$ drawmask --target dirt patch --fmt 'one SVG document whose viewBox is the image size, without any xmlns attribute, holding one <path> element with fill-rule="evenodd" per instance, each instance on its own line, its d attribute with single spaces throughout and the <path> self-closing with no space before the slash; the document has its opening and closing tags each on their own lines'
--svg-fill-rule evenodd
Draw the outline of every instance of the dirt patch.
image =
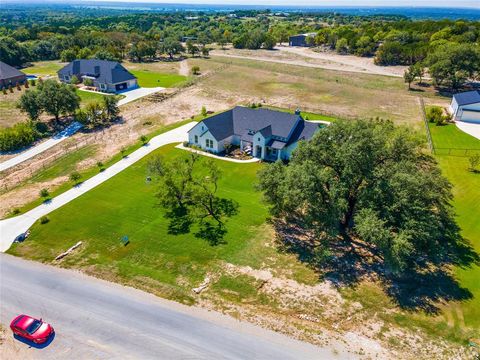
<svg viewBox="0 0 480 360">
<path fill-rule="evenodd" d="M 350 55 L 340 55 L 333 52 L 324 52 L 314 51 L 310 48 L 288 47 L 279 46 L 274 51 L 260 50 L 239 50 L 241 49 L 218 50 L 212 51 L 212 55 L 236 58 L 253 59 L 269 62 L 273 62 L 301 66 L 318 68 L 341 71 L 390 76 L 395 77 L 403 77 L 406 66 L 379 66 L 374 64 L 373 58 L 361 57 Z"/>
<path fill-rule="evenodd" d="M 190 75 L 190 68 L 188 64 L 188 60 L 186 59 L 180 62 L 179 72 L 179 75 L 188 76 Z"/>
</svg>

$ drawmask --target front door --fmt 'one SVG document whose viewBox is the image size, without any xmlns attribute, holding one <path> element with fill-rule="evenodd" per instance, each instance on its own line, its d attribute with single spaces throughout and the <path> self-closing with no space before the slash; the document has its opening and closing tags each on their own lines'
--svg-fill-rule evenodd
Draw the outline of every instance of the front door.
<svg viewBox="0 0 480 360">
<path fill-rule="evenodd" d="M 255 157 L 260 158 L 262 158 L 262 147 L 258 145 L 257 144 L 256 149 Z"/>
</svg>

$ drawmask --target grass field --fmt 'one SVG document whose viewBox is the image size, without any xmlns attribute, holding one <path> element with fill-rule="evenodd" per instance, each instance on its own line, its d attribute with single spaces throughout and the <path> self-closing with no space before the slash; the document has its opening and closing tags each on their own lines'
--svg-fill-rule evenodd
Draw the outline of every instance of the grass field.
<svg viewBox="0 0 480 360">
<path fill-rule="evenodd" d="M 259 230 L 263 227 L 267 213 L 265 207 L 260 204 L 260 195 L 253 190 L 254 177 L 261 164 L 247 164 L 241 165 L 217 160 L 224 176 L 220 183 L 221 195 L 238 201 L 240 208 L 239 214 L 229 220 L 225 245 L 214 247 L 190 234 L 174 236 L 168 233 L 163 211 L 156 206 L 155 191 L 156 186 L 145 181 L 147 158 L 135 164 L 110 180 L 49 215 L 51 221 L 45 225 L 34 225 L 29 241 L 19 246 L 14 246 L 9 252 L 18 255 L 25 255 L 39 261 L 48 262 L 60 252 L 78 241 L 85 241 L 84 250 L 66 260 L 65 266 L 94 266 L 100 273 L 107 272 L 125 282 L 149 279 L 164 289 L 169 289 L 161 295 L 179 300 L 191 301 L 187 288 L 201 281 L 207 272 L 215 268 L 220 260 L 241 264 L 258 265 L 268 253 L 252 246 L 258 246 L 258 236 L 264 236 Z M 188 156 L 187 152 L 175 149 L 172 144 L 155 152 L 167 158 L 183 157 Z M 124 247 L 120 240 L 125 234 L 130 238 L 130 244 Z M 180 279 L 188 283 L 187 287 L 177 285 Z"/>
<path fill-rule="evenodd" d="M 63 63 L 57 60 L 53 60 L 51 61 L 47 61 L 35 62 L 31 64 L 33 65 L 22 69 L 23 72 L 30 75 L 45 76 L 57 76 L 57 71 L 67 64 Z"/>
<path fill-rule="evenodd" d="M 139 86 L 144 87 L 173 87 L 187 80 L 187 77 L 181 75 L 175 74 L 167 74 L 146 70 L 131 70 L 131 73 L 137 77 Z"/>
<path fill-rule="evenodd" d="M 436 155 L 438 161 L 444 174 L 453 184 L 454 199 L 453 203 L 458 223 L 461 228 L 463 236 L 471 242 L 477 252 L 480 253 L 480 173 L 474 173 L 468 170 L 469 166 L 468 156 L 457 156 L 464 152 L 454 152 L 455 156 L 443 155 L 446 150 Z M 473 327 L 480 331 L 480 266 L 464 269 L 456 268 L 456 274 L 462 286 L 469 289 L 473 295 L 473 299 L 462 303 L 455 303 L 445 306 L 444 315 L 446 319 L 460 329 L 467 327 Z M 461 131 L 455 125 L 437 126 L 430 124 L 430 129 L 435 147 L 444 149 L 448 148 L 461 149 L 480 149 L 480 140 Z"/>
</svg>

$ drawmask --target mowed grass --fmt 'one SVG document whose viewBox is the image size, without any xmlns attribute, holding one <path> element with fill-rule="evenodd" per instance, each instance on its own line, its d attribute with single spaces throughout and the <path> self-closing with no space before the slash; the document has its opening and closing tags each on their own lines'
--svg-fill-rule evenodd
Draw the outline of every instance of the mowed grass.
<svg viewBox="0 0 480 360">
<path fill-rule="evenodd" d="M 150 156 L 133 165 L 118 175 L 49 215 L 50 222 L 44 225 L 34 224 L 27 242 L 11 247 L 10 253 L 44 262 L 51 262 L 54 257 L 78 241 L 84 241 L 81 251 L 65 260 L 63 266 L 93 268 L 98 273 L 108 273 L 107 277 L 138 286 L 139 283 L 156 284 L 155 292 L 159 292 L 164 296 L 187 302 L 191 301 L 189 288 L 202 281 L 206 273 L 215 269 L 223 261 L 257 266 L 275 250 L 261 249 L 267 211 L 260 201 L 260 194 L 254 191 L 254 184 L 260 164 L 238 164 L 216 160 L 223 174 L 220 184 L 220 195 L 235 200 L 239 203 L 239 213 L 228 221 L 225 245 L 211 246 L 206 241 L 196 238 L 193 233 L 175 236 L 168 233 L 168 222 L 155 197 L 156 185 L 146 181 L 148 160 L 155 155 L 160 155 L 167 159 L 189 156 L 188 152 L 176 149 L 171 145 L 160 149 Z M 122 236 L 128 236 L 131 244 L 124 246 L 121 241 Z"/>
<path fill-rule="evenodd" d="M 57 71 L 68 63 L 63 63 L 57 60 L 53 60 L 51 61 L 46 61 L 34 62 L 31 66 L 21 69 L 24 73 L 29 75 L 46 76 L 52 76 L 57 77 Z"/>
<path fill-rule="evenodd" d="M 480 173 L 470 172 L 468 156 L 450 156 L 437 153 L 436 157 L 443 172 L 453 185 L 454 200 L 453 205 L 457 216 L 457 220 L 464 238 L 468 239 L 476 251 L 480 254 Z M 480 266 L 474 266 L 470 268 L 457 268 L 455 271 L 461 286 L 466 288 L 474 295 L 471 300 L 460 303 L 450 303 L 444 307 L 444 316 L 454 326 L 460 328 L 471 327 L 480 330 Z M 430 126 L 433 141 L 436 148 L 473 149 L 480 149 L 480 140 L 461 131 L 453 123 L 445 126 Z"/>
<path fill-rule="evenodd" d="M 187 77 L 181 75 L 175 74 L 170 74 L 160 73 L 152 71 L 146 70 L 129 70 L 133 75 L 137 77 L 139 86 L 144 87 L 165 87 L 167 88 L 176 86 L 187 80 Z"/>
</svg>

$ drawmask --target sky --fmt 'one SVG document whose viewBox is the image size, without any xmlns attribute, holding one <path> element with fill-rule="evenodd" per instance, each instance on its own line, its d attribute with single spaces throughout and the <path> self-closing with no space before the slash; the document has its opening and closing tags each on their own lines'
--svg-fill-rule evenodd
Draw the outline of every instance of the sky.
<svg viewBox="0 0 480 360">
<path fill-rule="evenodd" d="M 233 4 L 264 5 L 313 6 L 349 6 L 353 7 L 366 6 L 385 6 L 434 7 L 471 7 L 480 8 L 480 0 L 333 0 L 247 0 L 97 0 L 100 1 L 111 1 L 134 2 L 164 3 L 201 4 L 220 4 L 218 5 Z M 89 1 L 98 1 L 96 0 L 86 0 Z"/>
</svg>

